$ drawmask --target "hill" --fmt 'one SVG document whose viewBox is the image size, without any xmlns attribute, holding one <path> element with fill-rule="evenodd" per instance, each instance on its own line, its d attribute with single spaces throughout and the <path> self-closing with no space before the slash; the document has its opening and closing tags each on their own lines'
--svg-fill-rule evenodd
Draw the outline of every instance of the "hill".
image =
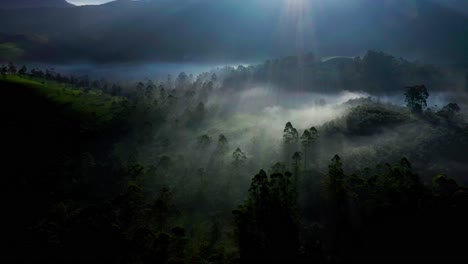
<svg viewBox="0 0 468 264">
<path fill-rule="evenodd" d="M 71 4 L 64 0 L 2 0 L 0 3 L 0 9 L 6 9 L 27 8 L 37 8 L 50 7 L 59 8 L 71 7 L 75 6 Z"/>
<path fill-rule="evenodd" d="M 6 156 L 3 160 L 5 176 L 2 180 L 5 187 L 4 196 L 11 198 L 2 205 L 11 213 L 2 219 L 2 231 L 6 234 L 5 239 L 12 242 L 8 248 L 9 256 L 15 258 L 19 257 L 12 252 L 25 252 L 15 244 L 19 241 L 35 241 L 31 236 L 26 235 L 28 227 L 48 214 L 48 204 L 56 199 L 67 197 L 78 191 L 80 187 L 70 187 L 80 176 L 73 172 L 82 164 L 79 160 L 85 160 L 94 165 L 94 157 L 99 157 L 97 153 L 105 153 L 113 139 L 120 135 L 114 127 L 119 124 L 116 117 L 121 113 L 122 98 L 101 94 L 91 91 L 87 93 L 73 89 L 67 85 L 43 80 L 10 75 L 0 77 L 0 116 L 3 122 L 0 143 Z M 31 251 L 43 256 L 49 253 L 40 249 L 32 248 Z M 5 227 L 17 232 L 5 231 Z M 87 183 L 93 180 L 88 178 Z M 4 256 L 3 260 L 10 258 Z"/>
<path fill-rule="evenodd" d="M 125 99 L 103 94 L 99 94 L 93 91 L 86 92 L 78 90 L 72 89 L 63 84 L 35 80 L 17 76 L 8 76 L 4 77 L 0 77 L 0 86 L 4 95 L 14 101 L 15 94 L 21 94 L 21 97 L 16 98 L 20 102 L 24 100 L 29 102 L 29 98 L 37 98 L 31 100 L 44 101 L 50 105 L 48 108 L 53 107 L 58 108 L 57 113 L 63 114 L 67 123 L 80 124 L 79 131 L 85 131 L 89 128 L 95 130 L 104 127 L 113 121 L 120 110 L 117 106 Z M 30 104 L 27 108 L 33 108 L 34 104 Z"/>
<path fill-rule="evenodd" d="M 38 61 L 75 61 L 79 60 L 101 62 L 155 61 L 194 61 L 207 60 L 232 61 L 261 59 L 295 53 L 299 45 L 321 57 L 334 56 L 356 56 L 369 49 L 378 49 L 411 58 L 420 58 L 441 62 L 466 61 L 468 56 L 465 48 L 468 40 L 460 36 L 468 35 L 468 18 L 461 13 L 432 1 L 419 0 L 411 2 L 400 0 L 390 2 L 365 0 L 350 0 L 343 6 L 334 1 L 313 1 L 304 12 L 305 20 L 300 44 L 297 39 L 297 14 L 287 8 L 283 0 L 234 1 L 230 0 L 209 1 L 205 0 L 183 0 L 171 1 L 162 0 L 141 2 L 118 1 L 99 6 L 86 6 L 68 9 L 49 8 L 38 10 L 28 9 L 0 11 L 1 32 L 8 34 L 38 34 L 46 37 L 52 46 L 48 48 L 60 51 L 55 53 L 42 50 L 25 51 L 24 58 Z"/>
</svg>

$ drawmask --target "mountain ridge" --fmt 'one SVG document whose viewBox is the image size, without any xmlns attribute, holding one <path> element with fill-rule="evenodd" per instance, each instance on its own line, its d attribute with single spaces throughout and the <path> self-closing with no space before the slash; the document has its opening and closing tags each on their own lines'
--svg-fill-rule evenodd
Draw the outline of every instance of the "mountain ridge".
<svg viewBox="0 0 468 264">
<path fill-rule="evenodd" d="M 65 61 L 84 60 L 99 62 L 154 60 L 175 61 L 216 59 L 221 60 L 261 59 L 297 53 L 296 27 L 279 21 L 284 14 L 284 2 L 279 0 L 259 0 L 240 3 L 232 0 L 221 0 L 214 2 L 203 0 L 181 0 L 175 1 L 159 0 L 147 2 L 116 1 L 96 6 L 84 6 L 68 9 L 14 10 L 0 13 L 0 23 L 5 25 L 1 31 L 6 34 L 39 34 L 45 36 L 61 50 L 59 55 L 43 57 L 39 54 L 31 54 L 30 57 L 39 60 L 61 60 Z M 378 49 L 410 58 L 439 60 L 468 59 L 468 52 L 464 47 L 468 46 L 468 40 L 462 36 L 468 35 L 468 21 L 467 17 L 431 1 L 418 0 L 412 2 L 397 0 L 389 2 L 366 0 L 349 0 L 345 8 L 330 1 L 314 7 L 310 14 L 313 23 L 305 27 L 302 46 L 305 52 L 313 52 L 320 56 L 354 56 L 362 54 L 369 49 Z"/>
<path fill-rule="evenodd" d="M 3 0 L 0 4 L 0 9 L 9 9 L 30 8 L 38 8 L 51 7 L 58 8 L 74 7 L 74 5 L 64 0 Z"/>
</svg>

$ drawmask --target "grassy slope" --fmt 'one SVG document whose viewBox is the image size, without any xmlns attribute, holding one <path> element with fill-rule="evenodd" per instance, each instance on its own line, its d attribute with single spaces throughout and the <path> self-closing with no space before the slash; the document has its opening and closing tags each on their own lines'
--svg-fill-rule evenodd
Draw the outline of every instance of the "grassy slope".
<svg viewBox="0 0 468 264">
<path fill-rule="evenodd" d="M 73 183 L 82 176 L 80 172 L 84 153 L 90 153 L 99 160 L 107 155 L 107 150 L 114 140 L 120 136 L 120 120 L 125 117 L 123 113 L 125 99 L 94 92 L 85 93 L 81 91 L 71 89 L 65 85 L 51 82 L 43 83 L 39 81 L 16 76 L 0 77 L 0 119 L 2 124 L 0 132 L 0 143 L 2 155 L 2 175 L 1 180 L 4 187 L 3 193 L 8 199 L 3 201 L 2 207 L 7 213 L 0 221 L 0 231 L 10 243 L 11 248 L 6 251 L 21 252 L 16 245 L 33 244 L 27 228 L 47 215 L 49 206 L 58 200 L 65 200 L 76 196 L 79 190 Z M 99 180 L 106 181 L 106 175 L 100 175 Z M 90 184 L 96 179 L 86 179 Z M 81 197 L 89 194 L 81 192 Z"/>
<path fill-rule="evenodd" d="M 7 89 L 14 89 L 21 90 L 26 93 L 32 93 L 41 96 L 58 107 L 69 117 L 81 123 L 84 129 L 93 126 L 97 126 L 93 128 L 100 128 L 108 125 L 115 120 L 118 114 L 123 110 L 121 106 L 125 99 L 104 94 L 92 91 L 86 92 L 71 89 L 65 85 L 53 82 L 46 83 L 39 81 L 17 76 L 8 76 L 4 77 L 0 77 L 0 88 Z M 20 104 L 21 98 L 11 98 L 17 99 Z"/>
</svg>

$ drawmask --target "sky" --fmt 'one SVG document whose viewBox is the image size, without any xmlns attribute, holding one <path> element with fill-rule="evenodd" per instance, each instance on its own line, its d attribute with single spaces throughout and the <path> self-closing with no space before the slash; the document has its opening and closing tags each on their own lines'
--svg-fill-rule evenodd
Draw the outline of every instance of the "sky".
<svg viewBox="0 0 468 264">
<path fill-rule="evenodd" d="M 66 0 L 66 1 L 75 5 L 88 5 L 101 4 L 112 1 L 113 0 Z"/>
</svg>

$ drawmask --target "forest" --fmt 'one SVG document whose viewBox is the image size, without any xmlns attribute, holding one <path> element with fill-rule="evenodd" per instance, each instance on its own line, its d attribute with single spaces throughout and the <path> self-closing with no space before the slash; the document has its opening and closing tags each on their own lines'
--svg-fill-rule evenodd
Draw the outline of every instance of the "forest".
<svg viewBox="0 0 468 264">
<path fill-rule="evenodd" d="M 2 236 L 7 243 L 0 259 L 7 261 L 34 262 L 197 263 L 321 263 L 383 261 L 467 261 L 468 257 L 463 240 L 468 234 L 468 177 L 468 126 L 466 118 L 468 75 L 463 69 L 438 66 L 396 57 L 380 51 L 370 50 L 361 57 L 336 57 L 321 59 L 310 53 L 267 60 L 262 63 L 233 67 L 219 67 L 196 75 L 184 72 L 160 78 L 126 81 L 66 74 L 51 68 L 38 68 L 10 62 L 0 66 L 0 111 L 2 123 L 3 199 Z"/>
</svg>

